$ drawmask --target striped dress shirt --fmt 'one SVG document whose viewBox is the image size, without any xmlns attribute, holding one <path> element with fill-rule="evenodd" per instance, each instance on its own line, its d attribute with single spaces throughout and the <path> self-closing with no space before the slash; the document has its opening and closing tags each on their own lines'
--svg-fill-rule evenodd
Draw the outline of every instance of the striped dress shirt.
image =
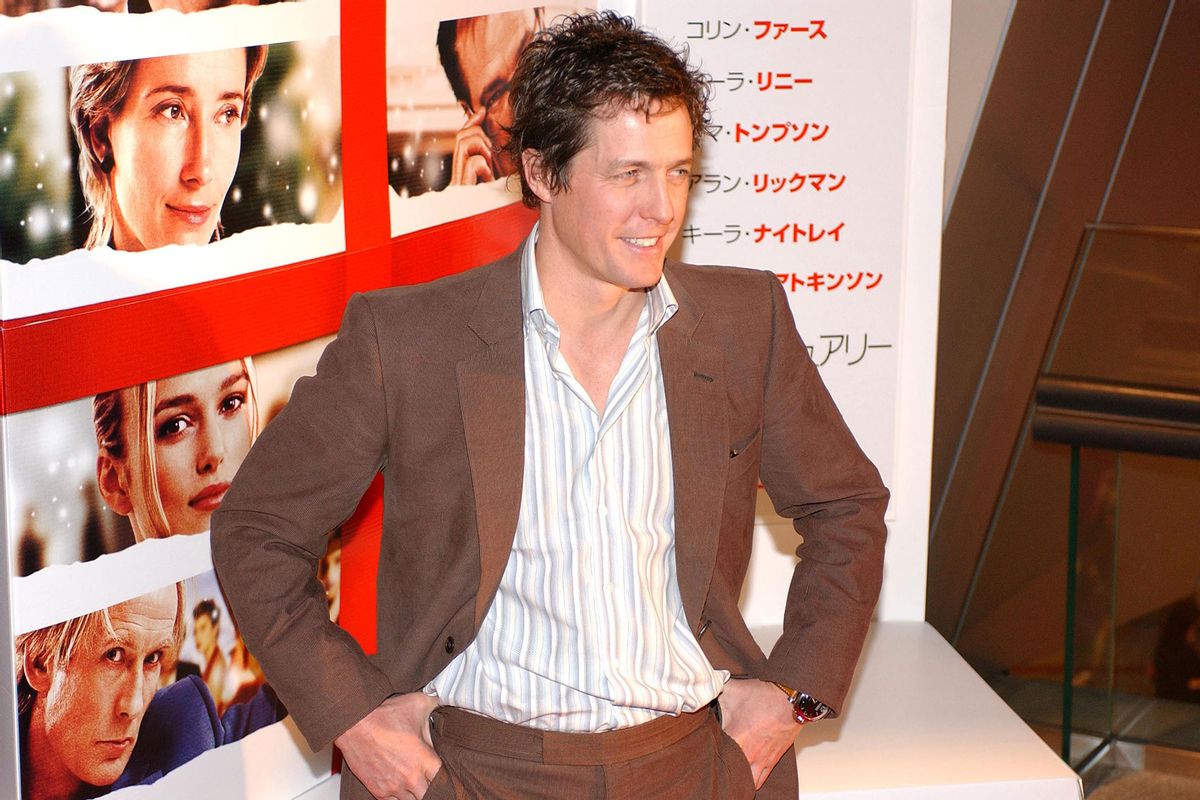
<svg viewBox="0 0 1200 800">
<path fill-rule="evenodd" d="M 445 703 L 507 722 L 563 732 L 596 732 L 630 727 L 664 715 L 701 709 L 720 692 L 729 674 L 712 668 L 686 622 L 677 579 L 674 542 L 674 496 L 667 409 L 655 333 L 678 309 L 665 277 L 649 293 L 601 415 L 559 351 L 559 328 L 545 307 L 534 261 L 535 228 L 524 249 L 521 268 L 526 394 L 523 490 L 514 544 L 494 601 L 474 641 L 425 688 Z"/>
</svg>

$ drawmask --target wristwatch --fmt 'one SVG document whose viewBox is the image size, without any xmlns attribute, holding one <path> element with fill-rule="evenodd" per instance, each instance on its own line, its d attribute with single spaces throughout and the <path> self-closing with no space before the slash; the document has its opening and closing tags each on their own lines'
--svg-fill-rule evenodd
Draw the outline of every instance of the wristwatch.
<svg viewBox="0 0 1200 800">
<path fill-rule="evenodd" d="M 820 720 L 831 714 L 832 710 L 829 706 L 806 693 L 798 691 L 776 681 L 770 682 L 786 694 L 792 707 L 794 721 L 801 725 Z"/>
</svg>

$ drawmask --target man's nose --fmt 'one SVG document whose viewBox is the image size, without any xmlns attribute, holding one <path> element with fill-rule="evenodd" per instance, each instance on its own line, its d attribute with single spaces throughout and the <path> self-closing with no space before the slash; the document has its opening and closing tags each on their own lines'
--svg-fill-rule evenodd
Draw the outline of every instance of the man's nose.
<svg viewBox="0 0 1200 800">
<path fill-rule="evenodd" d="M 202 122 L 192 121 L 188 128 L 181 174 L 181 181 L 189 185 L 200 186 L 207 185 L 212 179 L 211 151 L 213 134 L 208 125 Z"/>
<path fill-rule="evenodd" d="M 117 690 L 116 711 L 118 716 L 124 718 L 140 718 L 144 711 L 147 704 L 146 691 L 146 680 L 140 663 L 132 666 L 121 679 Z"/>
<path fill-rule="evenodd" d="M 670 223 L 674 220 L 675 212 L 671 189 L 666 176 L 657 175 L 645 182 L 641 213 L 643 217 L 665 225 Z"/>
</svg>

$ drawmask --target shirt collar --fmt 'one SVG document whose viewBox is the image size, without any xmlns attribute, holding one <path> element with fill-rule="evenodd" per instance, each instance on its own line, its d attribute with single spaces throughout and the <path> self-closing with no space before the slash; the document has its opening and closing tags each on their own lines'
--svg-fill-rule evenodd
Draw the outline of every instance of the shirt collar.
<svg viewBox="0 0 1200 800">
<path fill-rule="evenodd" d="M 521 261 L 522 318 L 544 335 L 549 333 L 558 338 L 558 327 L 546 308 L 543 294 L 537 272 L 534 252 L 540 223 L 535 223 L 524 244 Z M 664 273 L 658 283 L 646 293 L 649 324 L 646 336 L 654 335 L 678 310 L 678 303 Z"/>
</svg>

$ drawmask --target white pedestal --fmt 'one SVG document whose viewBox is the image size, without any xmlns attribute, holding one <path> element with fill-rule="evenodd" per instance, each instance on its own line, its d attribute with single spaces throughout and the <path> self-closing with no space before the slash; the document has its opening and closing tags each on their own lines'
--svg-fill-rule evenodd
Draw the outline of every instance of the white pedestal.
<svg viewBox="0 0 1200 800">
<path fill-rule="evenodd" d="M 294 800 L 338 800 L 340 788 L 341 775 L 332 775 L 325 781 L 309 790 Z"/>
<path fill-rule="evenodd" d="M 1083 796 L 1081 781 L 926 622 L 878 622 L 873 625 L 842 717 L 812 725 L 799 736 L 797 757 L 801 800 L 1013 800 L 1080 800 Z M 756 638 L 768 653 L 779 633 L 779 628 L 755 630 Z"/>
</svg>

